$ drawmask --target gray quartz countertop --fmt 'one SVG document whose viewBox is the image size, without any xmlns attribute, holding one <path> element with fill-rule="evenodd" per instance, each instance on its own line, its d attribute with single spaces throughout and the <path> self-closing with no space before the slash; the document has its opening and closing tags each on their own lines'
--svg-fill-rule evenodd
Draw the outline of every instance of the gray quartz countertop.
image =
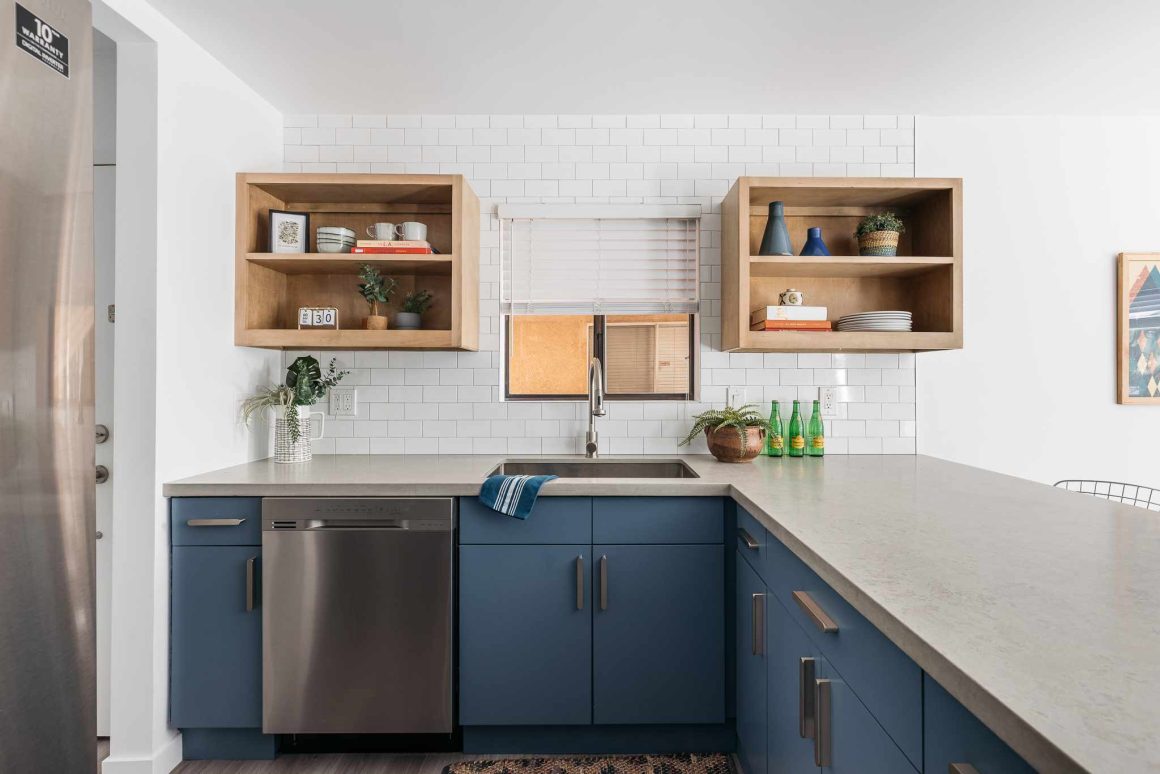
<svg viewBox="0 0 1160 774">
<path fill-rule="evenodd" d="M 732 496 L 943 686 L 1041 771 L 1160 772 L 1160 515 L 926 456 L 856 456 L 798 460 L 760 458 L 750 464 L 726 465 L 704 456 L 681 457 L 701 476 L 695 479 L 567 479 L 546 484 L 542 495 L 653 495 Z M 317 456 L 311 464 L 283 465 L 259 461 L 166 484 L 166 496 L 343 496 L 472 495 L 504 455 L 382 456 Z"/>
</svg>

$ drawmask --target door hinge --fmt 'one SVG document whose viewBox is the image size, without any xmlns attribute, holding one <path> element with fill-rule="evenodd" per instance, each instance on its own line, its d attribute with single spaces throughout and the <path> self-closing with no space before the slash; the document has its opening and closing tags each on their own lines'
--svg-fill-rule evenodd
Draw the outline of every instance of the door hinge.
<svg viewBox="0 0 1160 774">
<path fill-rule="evenodd" d="M 115 304 L 109 304 L 107 308 L 107 317 L 109 323 L 115 323 Z"/>
</svg>

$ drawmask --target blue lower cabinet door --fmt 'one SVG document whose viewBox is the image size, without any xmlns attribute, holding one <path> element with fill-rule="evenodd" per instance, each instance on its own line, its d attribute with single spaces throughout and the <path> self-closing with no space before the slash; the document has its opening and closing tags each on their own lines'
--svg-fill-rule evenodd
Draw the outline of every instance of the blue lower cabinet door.
<svg viewBox="0 0 1160 774">
<path fill-rule="evenodd" d="M 767 695 L 767 774 L 799 774 L 819 771 L 814 757 L 813 738 L 815 717 L 812 698 L 814 681 L 823 671 L 824 661 L 815 645 L 777 599 L 770 594 L 766 606 Z"/>
<path fill-rule="evenodd" d="M 831 668 L 828 661 L 820 665 L 820 676 L 815 682 L 814 708 L 816 713 L 814 746 L 815 761 L 821 763 L 822 774 L 917 774 L 917 770 L 862 702 Z"/>
<path fill-rule="evenodd" d="M 597 724 L 642 724 L 723 723 L 725 718 L 724 607 L 724 549 L 722 545 L 597 545 L 593 547 L 593 722 Z"/>
<path fill-rule="evenodd" d="M 765 619 L 769 602 L 779 604 L 769 598 L 764 584 L 750 565 L 740 555 L 736 564 L 736 684 L 736 726 L 738 741 L 738 757 L 744 774 L 766 774 L 767 726 L 767 657 L 769 648 L 766 640 Z"/>
<path fill-rule="evenodd" d="M 983 774 L 1031 774 L 1035 770 L 928 675 L 924 675 L 924 771 L 929 772 L 947 772 L 951 764 L 968 764 Z"/>
<path fill-rule="evenodd" d="M 591 723 L 591 600 L 586 592 L 591 570 L 589 545 L 468 545 L 460 547 L 460 603 L 459 624 L 460 660 L 460 725 L 585 725 Z"/>
<path fill-rule="evenodd" d="M 171 613 L 171 673 L 170 720 L 176 728 L 259 728 L 262 724 L 261 608 L 259 602 L 260 548 L 255 546 L 179 546 L 172 548 Z"/>
</svg>

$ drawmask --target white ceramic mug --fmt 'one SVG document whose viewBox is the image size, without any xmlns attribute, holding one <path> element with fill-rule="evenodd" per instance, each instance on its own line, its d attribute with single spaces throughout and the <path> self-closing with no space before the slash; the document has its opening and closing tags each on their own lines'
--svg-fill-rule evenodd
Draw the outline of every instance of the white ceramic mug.
<svg viewBox="0 0 1160 774">
<path fill-rule="evenodd" d="M 401 240 L 412 241 L 427 241 L 427 226 L 420 222 L 409 221 L 402 223 L 395 227 L 395 232 Z"/>
<path fill-rule="evenodd" d="M 388 222 L 378 222 L 367 227 L 366 232 L 371 239 L 378 240 L 393 240 L 396 232 L 396 225 Z"/>
<path fill-rule="evenodd" d="M 804 305 L 804 294 L 800 291 L 791 288 L 779 294 L 779 305 L 796 306 Z"/>
</svg>

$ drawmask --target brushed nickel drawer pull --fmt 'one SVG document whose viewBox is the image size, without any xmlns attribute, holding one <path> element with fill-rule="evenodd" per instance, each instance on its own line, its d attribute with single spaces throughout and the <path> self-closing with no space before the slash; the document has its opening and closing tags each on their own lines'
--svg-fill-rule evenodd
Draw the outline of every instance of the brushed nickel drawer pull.
<svg viewBox="0 0 1160 774">
<path fill-rule="evenodd" d="M 583 556 L 577 556 L 575 564 L 576 578 L 576 610 L 584 610 L 584 569 Z"/>
<path fill-rule="evenodd" d="M 745 544 L 747 548 L 754 550 L 761 548 L 759 542 L 743 528 L 738 528 L 738 535 Z"/>
<path fill-rule="evenodd" d="M 980 774 L 978 770 L 972 765 L 965 763 L 951 763 L 949 766 L 948 774 Z"/>
<path fill-rule="evenodd" d="M 802 656 L 799 663 L 799 735 L 803 738 L 813 738 L 815 734 L 815 720 L 814 687 L 816 668 L 816 659 Z"/>
<path fill-rule="evenodd" d="M 814 753 L 815 765 L 822 767 L 830 766 L 832 762 L 831 757 L 831 740 L 832 734 L 831 711 L 831 681 L 827 679 L 820 679 L 815 681 L 816 695 L 815 703 L 817 715 L 814 742 Z"/>
<path fill-rule="evenodd" d="M 608 561 L 606 555 L 602 555 L 600 560 L 599 583 L 599 596 L 600 594 L 599 606 L 602 611 L 607 610 L 608 600 L 608 578 L 607 567 Z"/>
<path fill-rule="evenodd" d="M 838 625 L 806 591 L 793 591 L 792 597 L 822 633 L 837 633 L 839 629 Z"/>
<path fill-rule="evenodd" d="M 752 596 L 752 625 L 753 629 L 752 642 L 752 654 L 758 656 L 764 655 L 764 615 L 765 593 L 754 593 Z"/>
<path fill-rule="evenodd" d="M 251 613 L 255 606 L 255 569 L 256 557 L 247 558 L 245 565 L 246 611 Z"/>
<path fill-rule="evenodd" d="M 187 526 L 192 527 L 210 527 L 239 526 L 245 522 L 246 518 L 194 518 L 186 521 Z"/>
</svg>

